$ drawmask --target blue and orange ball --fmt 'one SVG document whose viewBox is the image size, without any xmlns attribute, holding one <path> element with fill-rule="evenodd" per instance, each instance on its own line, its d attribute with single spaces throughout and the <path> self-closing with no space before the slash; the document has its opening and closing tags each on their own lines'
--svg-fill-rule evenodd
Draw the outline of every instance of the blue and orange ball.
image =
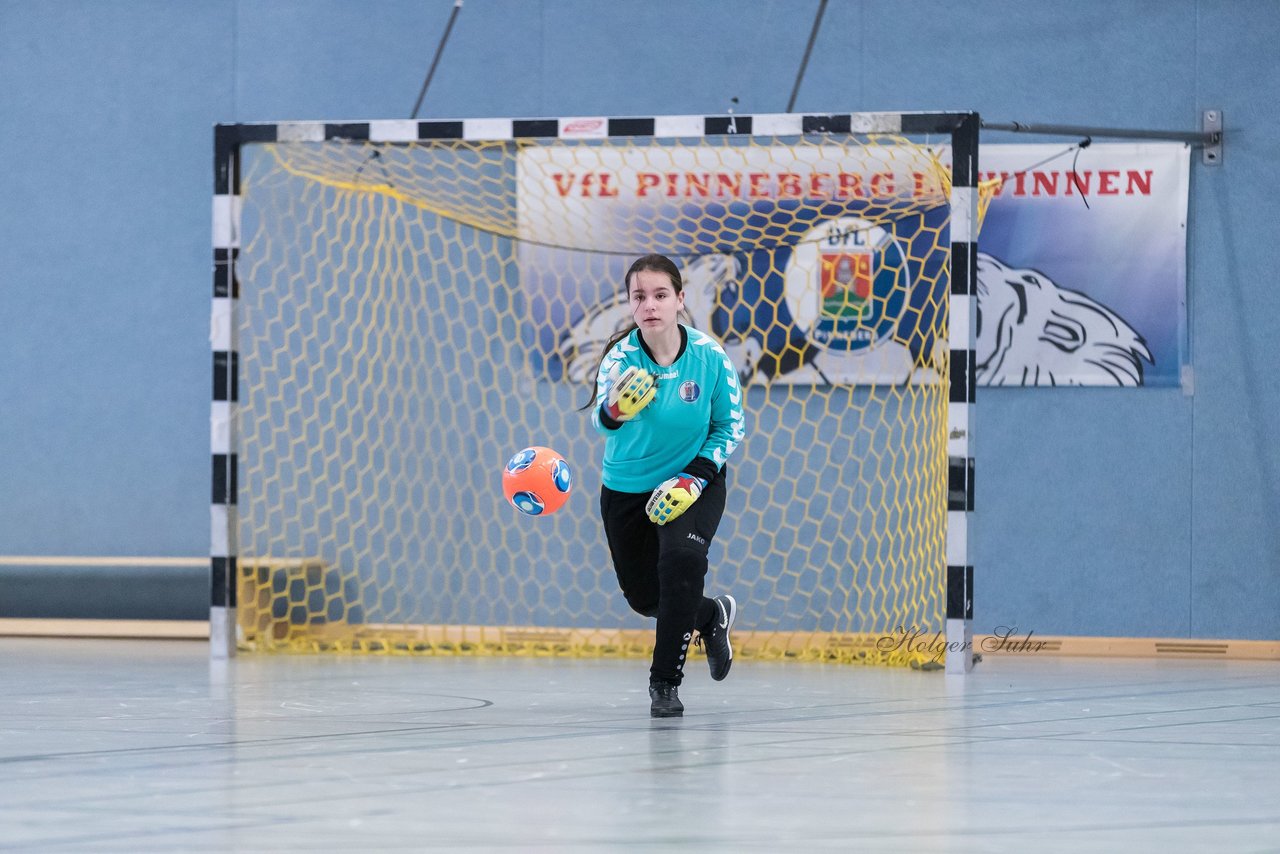
<svg viewBox="0 0 1280 854">
<path fill-rule="evenodd" d="M 503 491 L 508 501 L 524 515 L 539 516 L 550 515 L 560 508 L 569 497 L 572 487 L 572 474 L 569 466 L 560 454 L 548 448 L 540 446 L 533 446 L 522 449 L 510 458 L 503 470 Z"/>
</svg>

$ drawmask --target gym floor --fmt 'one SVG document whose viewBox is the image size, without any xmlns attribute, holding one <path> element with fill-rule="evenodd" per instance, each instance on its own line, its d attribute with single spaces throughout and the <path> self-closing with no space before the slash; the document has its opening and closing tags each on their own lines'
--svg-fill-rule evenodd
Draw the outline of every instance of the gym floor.
<svg viewBox="0 0 1280 854">
<path fill-rule="evenodd" d="M 0 850 L 29 851 L 746 851 L 1280 851 L 1280 662 L 1262 662 L 989 656 L 969 677 L 856 666 L 737 661 L 727 681 L 713 684 L 699 656 L 681 688 L 683 719 L 651 720 L 644 661 L 485 658 L 249 656 L 212 664 L 202 642 L 0 638 Z"/>
</svg>

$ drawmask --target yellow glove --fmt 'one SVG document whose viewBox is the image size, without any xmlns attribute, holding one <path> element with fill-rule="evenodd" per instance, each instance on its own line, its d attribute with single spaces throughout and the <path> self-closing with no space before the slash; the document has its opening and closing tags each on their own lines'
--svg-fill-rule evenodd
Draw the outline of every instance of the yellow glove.
<svg viewBox="0 0 1280 854">
<path fill-rule="evenodd" d="M 656 394 L 656 385 L 653 375 L 639 367 L 631 366 L 609 384 L 602 407 L 603 413 L 613 420 L 619 422 L 624 422 L 633 418 L 653 400 Z"/>
<path fill-rule="evenodd" d="M 646 512 L 650 520 L 656 524 L 663 525 L 681 516 L 700 496 L 706 485 L 707 481 L 682 472 L 678 475 L 665 481 L 654 490 L 646 505 Z"/>
</svg>

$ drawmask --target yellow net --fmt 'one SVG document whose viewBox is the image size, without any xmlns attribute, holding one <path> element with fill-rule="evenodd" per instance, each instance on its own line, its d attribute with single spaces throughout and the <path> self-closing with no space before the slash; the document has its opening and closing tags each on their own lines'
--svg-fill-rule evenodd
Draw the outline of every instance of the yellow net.
<svg viewBox="0 0 1280 854">
<path fill-rule="evenodd" d="M 748 437 L 729 462 L 729 504 L 712 552 L 707 595 L 732 591 L 741 606 L 734 646 L 744 656 L 897 663 L 939 659 L 921 640 L 942 628 L 946 504 L 948 181 L 936 153 L 905 139 L 885 135 L 509 142 L 297 142 L 245 147 L 239 321 L 241 359 L 238 617 L 242 646 L 257 650 L 613 655 L 648 655 L 652 624 L 629 611 L 617 588 L 597 511 L 602 443 L 582 411 L 606 337 L 630 321 L 620 276 L 634 256 L 661 251 L 681 264 L 690 322 L 720 340 L 743 380 Z M 501 470 L 508 457 L 529 444 L 553 447 L 573 466 L 574 491 L 565 508 L 546 518 L 523 517 L 502 498 Z"/>
</svg>

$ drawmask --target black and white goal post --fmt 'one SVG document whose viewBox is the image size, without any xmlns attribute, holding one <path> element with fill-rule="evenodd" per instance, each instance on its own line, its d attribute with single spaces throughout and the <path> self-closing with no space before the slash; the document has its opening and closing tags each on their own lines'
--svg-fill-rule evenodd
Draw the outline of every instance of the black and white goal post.
<svg viewBox="0 0 1280 854">
<path fill-rule="evenodd" d="M 947 427 L 948 479 L 946 545 L 946 652 L 945 667 L 947 674 L 964 674 L 973 668 L 973 568 L 970 558 L 969 532 L 974 503 L 973 410 L 976 385 L 975 337 L 977 304 L 976 283 L 976 262 L 979 219 L 979 114 L 971 113 L 952 117 L 952 182 L 950 202 L 950 289 L 947 324 L 950 376 Z"/>
<path fill-rule="evenodd" d="M 214 127 L 214 191 L 212 209 L 213 282 L 210 334 L 212 357 L 211 452 L 212 464 L 210 614 L 211 658 L 227 658 L 235 655 L 237 634 L 236 609 L 238 539 L 237 492 L 237 412 L 240 364 L 237 337 L 237 305 L 240 297 L 236 266 L 240 245 L 240 144 L 262 138 L 264 132 L 274 139 L 274 128 L 267 131 L 256 126 L 218 125 Z"/>
<path fill-rule="evenodd" d="M 215 177 L 212 214 L 213 286 L 210 332 L 212 357 L 211 452 L 212 457 L 210 647 L 212 659 L 233 657 L 236 649 L 236 480 L 237 462 L 235 434 L 239 362 L 236 342 L 235 307 L 239 294 L 235 265 L 239 242 L 238 140 L 232 127 L 215 127 Z"/>
</svg>

